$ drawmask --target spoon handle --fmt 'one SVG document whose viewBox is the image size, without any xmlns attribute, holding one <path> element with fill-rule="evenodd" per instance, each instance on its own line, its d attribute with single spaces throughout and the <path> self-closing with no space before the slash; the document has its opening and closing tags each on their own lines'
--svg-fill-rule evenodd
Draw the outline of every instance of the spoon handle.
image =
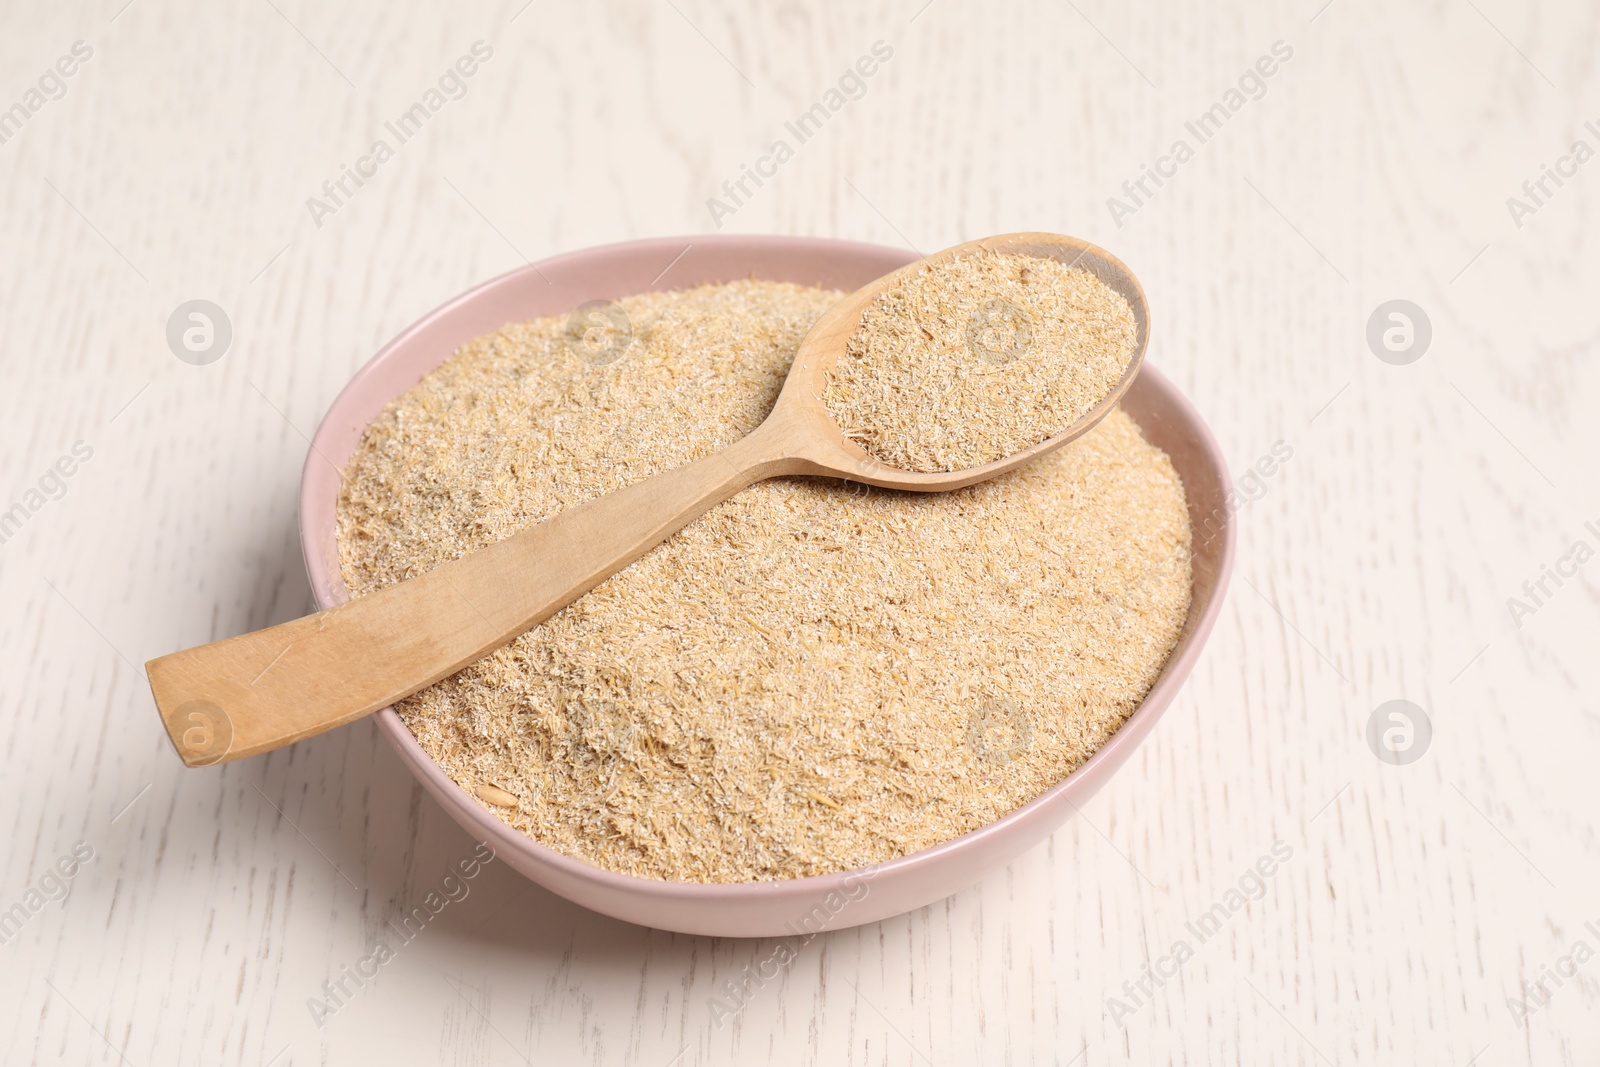
<svg viewBox="0 0 1600 1067">
<path fill-rule="evenodd" d="M 245 757 L 286 745 L 365 716 L 446 677 L 540 623 L 734 493 L 791 465 L 760 429 L 725 450 L 591 500 L 419 576 L 300 619 L 150 660 L 146 672 L 164 724 L 183 761 L 193 767 Z"/>
</svg>

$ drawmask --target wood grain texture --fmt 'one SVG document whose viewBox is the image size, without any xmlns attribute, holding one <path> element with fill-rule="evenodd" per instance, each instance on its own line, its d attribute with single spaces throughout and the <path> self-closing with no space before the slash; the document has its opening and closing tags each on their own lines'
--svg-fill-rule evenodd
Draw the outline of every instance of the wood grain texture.
<svg viewBox="0 0 1600 1067">
<path fill-rule="evenodd" d="M 0 547 L 1 916 L 23 907 L 0 949 L 0 1057 L 5 1063 L 284 1064 L 391 1062 L 632 1064 L 1299 1063 L 1591 1064 L 1600 1058 L 1600 958 L 1580 965 L 1520 1024 L 1509 1006 L 1583 942 L 1600 950 L 1595 787 L 1600 565 L 1573 547 L 1600 548 L 1599 446 L 1598 163 L 1525 193 L 1582 140 L 1600 148 L 1600 13 L 1590 4 L 1449 0 L 1000 7 L 969 0 L 779 7 L 705 1 L 355 4 L 98 2 L 0 6 L 0 110 L 20 101 L 79 39 L 94 53 L 0 148 L 0 506 L 28 512 Z M 363 722 L 261 758 L 185 772 L 162 735 L 138 664 L 153 655 L 293 618 L 308 608 L 293 509 L 308 436 L 336 391 L 378 346 L 450 295 L 530 259 L 621 238 L 722 231 L 827 234 L 934 249 L 986 234 L 1041 228 L 1106 246 L 1140 275 L 1155 316 L 1150 357 L 1194 398 L 1247 482 L 1237 582 L 1207 655 L 1152 740 L 1080 818 L 997 877 L 920 913 L 815 939 L 729 1018 L 709 1004 L 774 946 L 674 936 L 599 919 L 488 863 L 408 942 L 393 931 L 474 849 Z M 482 39 L 493 55 L 318 226 L 307 207 Z M 707 207 L 881 40 L 893 51 L 812 137 L 720 220 Z M 1364 735 L 1375 707 L 1398 697 L 1427 709 L 1434 736 L 1421 760 L 1398 768 L 1374 759 Z M 192 298 L 225 308 L 234 336 L 223 359 L 191 367 L 167 350 L 167 317 Z M 1395 298 L 1425 309 L 1433 339 L 1417 362 L 1390 366 L 1367 347 L 1368 317 Z M 1196 950 L 1124 1019 L 1107 1005 L 1184 939 Z M 1106 203 L 1149 166 L 1173 171 L 1117 219 Z M 1243 883 L 1254 898 L 1201 940 L 1187 930 Z M 1224 98 L 1280 40 L 1291 54 L 1228 110 Z M 351 980 L 382 938 L 398 947 L 362 987 Z M 1253 867 L 1278 842 L 1293 852 L 1254 892 Z M 1203 143 L 1186 126 L 1221 102 L 1229 115 Z"/>
</svg>

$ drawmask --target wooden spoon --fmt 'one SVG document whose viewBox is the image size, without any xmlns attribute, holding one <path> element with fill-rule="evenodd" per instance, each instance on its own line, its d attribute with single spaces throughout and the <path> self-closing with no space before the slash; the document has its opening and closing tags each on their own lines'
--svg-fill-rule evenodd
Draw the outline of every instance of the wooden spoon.
<svg viewBox="0 0 1600 1067">
<path fill-rule="evenodd" d="M 1148 307 L 1140 284 L 1120 260 L 1074 237 L 1023 232 L 963 244 L 910 264 L 859 289 L 826 311 L 805 336 L 771 414 L 757 429 L 721 452 L 606 494 L 423 574 L 310 616 L 148 661 L 148 679 L 165 726 L 185 764 L 201 766 L 275 749 L 368 715 L 450 675 L 553 615 L 714 506 L 759 480 L 786 475 L 832 476 L 899 490 L 934 492 L 961 488 L 1002 474 L 1087 432 L 1113 409 L 1138 372 L 1149 338 Z M 871 301 L 906 275 L 933 263 L 982 249 L 1047 257 L 1090 270 L 1127 300 L 1138 324 L 1136 349 L 1120 381 L 1090 412 L 1059 435 L 997 461 L 949 473 L 915 473 L 887 466 L 844 437 L 822 400 L 828 376 Z"/>
</svg>

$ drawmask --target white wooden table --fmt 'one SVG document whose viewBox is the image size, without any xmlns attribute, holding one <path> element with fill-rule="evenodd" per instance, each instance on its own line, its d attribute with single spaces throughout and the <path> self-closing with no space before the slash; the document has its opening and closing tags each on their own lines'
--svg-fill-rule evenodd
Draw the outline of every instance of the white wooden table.
<svg viewBox="0 0 1600 1067">
<path fill-rule="evenodd" d="M 1481 0 L 1114 4 L 996 5 L 960 0 L 770 7 L 708 0 L 312 4 L 305 0 L 10 2 L 0 19 L 0 132 L 0 509 L 13 508 L 0 555 L 0 925 L 0 1060 L 7 1064 L 666 1064 L 1267 1063 L 1594 1064 L 1600 1057 L 1600 694 L 1595 667 L 1600 605 L 1599 310 L 1600 76 L 1593 5 Z M 565 903 L 496 864 L 357 989 L 372 942 L 474 848 L 364 722 L 264 758 L 185 772 L 162 735 L 139 666 L 152 655 L 290 618 L 308 608 L 294 508 L 306 438 L 343 381 L 387 339 L 443 299 L 528 259 L 633 236 L 704 233 L 820 233 L 933 249 L 987 233 L 1049 228 L 1100 241 L 1139 271 L 1158 315 L 1152 357 L 1205 412 L 1240 475 L 1278 446 L 1293 455 L 1250 486 L 1234 590 L 1201 666 L 1150 742 L 1076 822 L 999 875 L 922 912 L 822 937 L 720 1028 L 709 999 L 772 945 L 691 938 L 622 925 Z M 223 308 L 233 335 L 222 359 L 191 366 L 168 349 L 167 318 L 195 298 Z M 1399 698 L 1426 710 L 1432 743 L 1400 767 L 1378 760 L 1365 738 L 1375 708 Z M 1430 345 L 1406 353 L 1368 346 L 1368 318 L 1388 300 L 1410 300 L 1431 323 Z M 433 112 L 426 93 L 480 39 L 493 53 Z M 880 40 L 892 52 L 834 112 L 826 94 Z M 803 145 L 785 126 L 820 102 L 829 116 Z M 721 186 L 756 166 L 773 175 L 731 204 Z M 333 202 L 323 190 L 350 167 L 370 174 Z M 386 126 L 409 112 L 427 119 L 403 144 Z"/>
</svg>

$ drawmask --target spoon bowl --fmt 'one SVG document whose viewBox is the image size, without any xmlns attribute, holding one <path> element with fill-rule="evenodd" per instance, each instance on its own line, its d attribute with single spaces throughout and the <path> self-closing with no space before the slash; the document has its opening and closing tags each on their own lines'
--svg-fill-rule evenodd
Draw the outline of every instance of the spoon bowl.
<svg viewBox="0 0 1600 1067">
<path fill-rule="evenodd" d="M 921 492 L 939 492 L 963 488 L 1003 474 L 1086 433 L 1114 409 L 1137 376 L 1149 343 L 1149 310 L 1144 291 L 1131 270 L 1105 250 L 1077 238 L 1042 232 L 1026 232 L 989 237 L 955 246 L 908 264 L 861 287 L 826 310 L 803 339 L 772 413 L 761 429 L 785 427 L 796 447 L 796 457 L 811 465 L 807 469 L 785 472 L 840 477 L 885 488 Z M 831 375 L 848 342 L 861 325 L 863 314 L 878 297 L 927 267 L 979 252 L 1010 253 L 1057 260 L 1065 265 L 1088 270 L 1127 301 L 1136 322 L 1136 342 L 1125 371 L 1110 391 L 1086 414 L 1054 436 L 1012 454 L 981 465 L 948 472 L 912 472 L 881 462 L 845 435 L 822 400 Z"/>
</svg>

